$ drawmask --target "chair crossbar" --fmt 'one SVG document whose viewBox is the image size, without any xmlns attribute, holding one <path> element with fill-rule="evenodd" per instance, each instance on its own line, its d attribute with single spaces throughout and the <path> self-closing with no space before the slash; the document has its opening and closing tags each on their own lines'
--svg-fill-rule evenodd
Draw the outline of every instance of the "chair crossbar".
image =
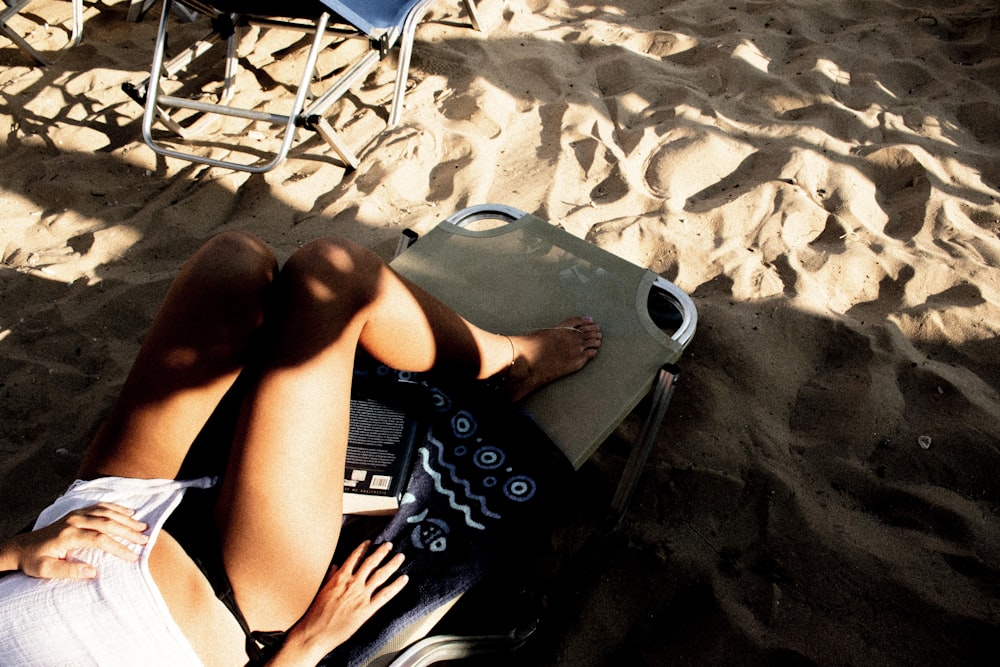
<svg viewBox="0 0 1000 667">
<path fill-rule="evenodd" d="M 223 107 L 217 104 L 209 103 L 183 98 L 162 95 L 157 98 L 158 105 L 165 107 L 193 110 L 205 113 L 216 113 L 249 120 L 268 122 L 274 124 L 287 124 L 292 116 L 265 112 L 249 109 Z"/>
</svg>

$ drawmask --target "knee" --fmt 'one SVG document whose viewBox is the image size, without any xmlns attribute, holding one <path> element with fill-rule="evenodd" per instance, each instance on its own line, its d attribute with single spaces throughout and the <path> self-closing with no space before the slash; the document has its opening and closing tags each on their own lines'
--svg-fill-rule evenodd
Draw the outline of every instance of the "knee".
<svg viewBox="0 0 1000 667">
<path fill-rule="evenodd" d="M 215 322 L 224 329 L 236 331 L 253 331 L 263 322 L 271 288 L 277 272 L 277 262 L 273 254 L 261 240 L 250 234 L 239 232 L 225 232 L 206 241 L 183 268 L 175 284 L 186 296 L 189 308 L 201 308 L 199 320 L 205 327 Z"/>
<path fill-rule="evenodd" d="M 194 264 L 204 275 L 211 276 L 213 283 L 225 283 L 244 290 L 255 292 L 264 288 L 273 281 L 277 270 L 277 261 L 274 255 L 264 242 L 252 234 L 236 231 L 227 231 L 212 237 L 199 249 L 194 258 Z"/>
<path fill-rule="evenodd" d="M 291 256 L 282 270 L 283 277 L 291 281 L 310 296 L 323 301 L 353 297 L 361 301 L 369 301 L 373 296 L 384 264 L 378 256 L 361 246 L 345 239 L 327 238 L 310 241 Z"/>
</svg>

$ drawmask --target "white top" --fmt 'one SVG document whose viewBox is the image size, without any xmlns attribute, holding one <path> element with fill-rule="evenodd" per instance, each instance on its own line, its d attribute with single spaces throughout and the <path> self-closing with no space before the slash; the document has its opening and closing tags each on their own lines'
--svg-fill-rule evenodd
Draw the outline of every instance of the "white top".
<svg viewBox="0 0 1000 667">
<path fill-rule="evenodd" d="M 99 573 L 95 580 L 46 580 L 32 578 L 18 572 L 0 578 L 0 661 L 4 665 L 29 665 L 65 667 L 91 665 L 132 667 L 136 665 L 174 667 L 203 664 L 171 616 L 148 568 L 149 555 L 166 519 L 180 501 L 187 487 L 209 487 L 213 481 L 206 479 L 185 482 L 108 477 L 90 481 L 77 481 L 58 499 L 40 514 L 34 529 L 49 525 L 74 510 L 102 502 L 111 502 L 136 510 L 134 518 L 149 524 L 149 543 L 130 547 L 141 556 L 137 562 L 129 562 L 95 549 L 78 549 L 69 557 L 95 565 Z"/>
</svg>

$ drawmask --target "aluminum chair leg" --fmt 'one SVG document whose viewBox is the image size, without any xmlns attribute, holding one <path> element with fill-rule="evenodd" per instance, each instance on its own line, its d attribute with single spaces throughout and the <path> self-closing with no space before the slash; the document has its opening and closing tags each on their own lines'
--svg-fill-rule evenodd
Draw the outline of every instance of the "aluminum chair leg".
<svg viewBox="0 0 1000 667">
<path fill-rule="evenodd" d="M 130 0 L 129 9 L 127 15 L 127 21 L 132 22 L 140 22 L 148 11 L 156 2 L 156 0 Z M 198 17 L 196 12 L 182 5 L 178 4 L 173 6 L 172 11 L 179 19 L 185 22 L 192 22 Z"/>
<path fill-rule="evenodd" d="M 163 65 L 163 75 L 173 77 L 215 46 L 223 38 L 217 33 L 213 33 L 177 55 Z M 208 113 L 204 113 L 197 121 L 185 127 L 175 121 L 165 106 L 157 104 L 157 115 L 160 121 L 172 132 L 185 139 L 196 137 L 204 133 L 214 120 Z M 225 71 L 222 89 L 215 104 L 220 105 L 227 104 L 235 94 L 235 81 L 238 67 L 237 56 L 237 39 L 235 35 L 227 39 L 227 52 L 225 62 Z M 144 84 L 133 88 L 127 84 L 126 93 L 144 105 L 149 89 L 149 79 Z M 203 111 L 210 111 L 209 107 Z"/>
<path fill-rule="evenodd" d="M 475 0 L 463 0 L 463 4 L 465 7 L 473 28 L 477 31 L 482 31 L 481 24 L 479 17 Z"/>
<path fill-rule="evenodd" d="M 71 29 L 72 33 L 71 40 L 68 46 L 76 46 L 81 42 L 83 30 L 83 9 L 82 0 L 72 0 L 73 9 L 71 23 Z"/>
<path fill-rule="evenodd" d="M 624 469 L 612 503 L 616 523 L 624 516 L 654 444 L 674 391 L 679 369 L 671 364 L 660 369 L 653 387 L 650 408 L 645 422 Z"/>
<path fill-rule="evenodd" d="M 3 12 L 0 12 L 0 30 L 17 46 L 34 59 L 40 64 L 44 65 L 48 64 L 47 60 L 36 50 L 18 33 L 14 29 L 7 25 L 7 22 L 29 3 L 31 0 L 3 0 L 7 7 Z"/>
<path fill-rule="evenodd" d="M 408 76 L 408 71 L 412 55 L 413 41 L 418 23 L 422 20 L 433 0 L 424 0 L 411 10 L 405 19 L 400 37 L 400 51 L 394 93 L 388 122 L 388 126 L 391 128 L 397 125 L 402 112 Z"/>
<path fill-rule="evenodd" d="M 170 78 L 175 76 L 217 45 L 224 37 L 217 31 L 213 31 L 176 55 L 162 64 L 159 76 Z M 236 52 L 236 36 L 232 35 L 227 42 L 226 68 L 222 91 L 219 95 L 218 104 L 225 104 L 232 98 L 235 92 L 234 84 L 238 66 Z M 198 136 L 204 129 L 211 119 L 205 118 L 185 127 L 174 121 L 164 106 L 157 106 L 158 117 L 169 130 L 183 138 Z M 150 77 L 140 84 L 124 83 L 121 88 L 131 98 L 142 106 L 146 107 L 147 97 L 150 90 Z M 173 11 L 183 6 L 171 0 L 164 3 L 164 13 L 168 7 Z M 165 41 L 161 44 L 159 37 L 154 47 L 154 60 L 161 46 L 165 46 Z M 143 1 L 134 0 L 132 8 Z M 148 3 L 156 0 L 144 0 Z"/>
<path fill-rule="evenodd" d="M 45 66 L 53 64 L 54 60 L 48 58 L 32 46 L 19 34 L 7 25 L 7 21 L 29 4 L 32 0 L 3 0 L 7 5 L 7 9 L 0 13 L 0 29 L 9 39 L 41 65 Z M 72 0 L 71 36 L 69 42 L 63 49 L 78 45 L 82 41 L 83 25 L 83 9 L 82 0 Z"/>
<path fill-rule="evenodd" d="M 325 117 L 320 116 L 318 120 L 313 123 L 313 127 L 323 139 L 344 161 L 351 169 L 357 169 L 360 165 L 360 160 L 356 155 L 339 136 L 330 124 Z"/>
<path fill-rule="evenodd" d="M 126 19 L 130 22 L 136 22 L 141 21 L 145 14 L 152 6 L 155 2 L 155 0 L 130 0 L 130 3 Z"/>
<path fill-rule="evenodd" d="M 160 79 L 164 72 L 164 56 L 166 36 L 166 22 L 174 0 L 165 0 L 149 79 L 146 85 L 146 96 L 142 130 L 143 141 L 159 154 L 205 165 L 256 173 L 262 173 L 270 170 L 286 157 L 294 140 L 297 126 L 303 119 L 303 110 L 311 81 L 330 17 L 329 13 L 322 14 L 316 24 L 314 36 L 291 111 L 287 116 L 229 107 L 221 104 L 206 103 L 158 94 Z M 262 121 L 277 125 L 284 125 L 282 143 L 270 161 L 260 165 L 246 164 L 204 157 L 166 147 L 156 142 L 152 136 L 153 119 L 166 113 L 164 107 L 181 108 L 202 112 Z M 227 80 L 224 94 L 229 90 L 235 60 L 234 41 L 230 39 L 227 57 Z"/>
<path fill-rule="evenodd" d="M 412 56 L 413 44 L 416 29 L 429 9 L 432 0 L 426 0 L 414 8 L 406 18 L 400 39 L 400 53 L 392 105 L 391 104 L 388 126 L 392 128 L 398 125 L 402 112 L 408 78 L 408 71 Z M 481 30 L 478 14 L 474 0 L 462 0 L 469 15 L 471 24 L 477 31 Z"/>
</svg>

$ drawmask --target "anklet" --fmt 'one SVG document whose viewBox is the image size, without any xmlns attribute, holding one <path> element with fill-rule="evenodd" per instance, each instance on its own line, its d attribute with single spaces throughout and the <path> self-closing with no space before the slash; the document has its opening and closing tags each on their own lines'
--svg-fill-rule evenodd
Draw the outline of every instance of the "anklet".
<svg viewBox="0 0 1000 667">
<path fill-rule="evenodd" d="M 510 345 L 512 353 L 511 361 L 508 367 L 508 370 L 514 366 L 516 359 L 516 354 L 515 347 L 512 340 L 510 336 L 501 334 L 507 340 Z"/>
<path fill-rule="evenodd" d="M 512 354 L 510 364 L 506 367 L 483 381 L 483 384 L 488 390 L 503 394 L 510 370 L 514 367 L 516 360 L 516 349 L 510 336 L 503 334 L 497 334 L 506 338 L 510 345 Z"/>
</svg>

